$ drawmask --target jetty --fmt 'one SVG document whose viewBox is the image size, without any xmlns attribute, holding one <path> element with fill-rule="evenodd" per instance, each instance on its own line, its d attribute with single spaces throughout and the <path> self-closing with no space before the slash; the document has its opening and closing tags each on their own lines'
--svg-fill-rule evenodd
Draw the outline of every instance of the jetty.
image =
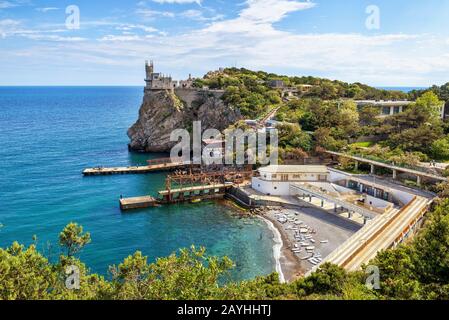
<svg viewBox="0 0 449 320">
<path fill-rule="evenodd" d="M 223 198 L 226 193 L 226 190 L 233 187 L 234 183 L 229 183 L 227 184 L 205 185 L 168 190 L 162 190 L 157 193 L 161 196 L 157 199 L 151 196 L 146 196 L 127 198 L 120 198 L 120 209 L 123 211 L 153 207 L 166 204 L 175 204 L 185 202 L 194 202 L 198 201 Z"/>
<path fill-rule="evenodd" d="M 119 204 L 122 211 L 153 207 L 161 205 L 174 204 L 184 202 L 197 202 L 204 200 L 222 198 L 226 195 L 227 191 L 233 187 L 251 179 L 253 172 L 250 166 L 238 168 L 228 167 L 222 165 L 212 168 L 213 171 L 204 171 L 201 165 L 194 164 L 190 161 L 185 161 L 181 158 L 159 158 L 146 161 L 149 164 L 144 166 L 112 167 L 109 168 L 101 167 L 88 168 L 83 171 L 83 175 L 88 176 L 110 175 L 123 174 L 139 174 L 163 171 L 175 171 L 166 177 L 165 190 L 158 191 L 158 197 L 156 198 L 150 195 L 126 198 L 120 196 Z"/>
<path fill-rule="evenodd" d="M 166 181 L 166 189 L 158 191 L 158 198 L 154 198 L 150 196 L 146 196 L 130 198 L 120 198 L 120 207 L 122 211 L 152 207 L 162 205 L 176 204 L 186 202 L 198 202 L 203 200 L 218 199 L 222 198 L 226 195 L 227 191 L 240 184 L 250 179 L 253 174 L 252 170 L 229 170 L 220 172 L 205 172 L 182 174 L 172 174 L 167 176 Z"/>
<path fill-rule="evenodd" d="M 140 166 L 116 167 L 102 167 L 100 166 L 92 168 L 88 168 L 83 171 L 83 176 L 115 175 L 124 174 L 141 174 L 168 171 L 186 168 L 186 167 L 191 166 L 191 161 L 182 161 L 182 159 L 161 158 L 157 159 L 148 160 L 148 165 Z"/>
<path fill-rule="evenodd" d="M 235 185 L 232 182 L 228 183 L 220 184 L 202 185 L 175 189 L 158 191 L 158 193 L 162 198 L 161 202 L 166 204 L 182 202 L 196 200 L 204 200 L 218 198 L 222 198 L 225 194 L 227 189 L 231 188 Z"/>
<path fill-rule="evenodd" d="M 153 207 L 158 205 L 158 200 L 150 196 L 140 196 L 142 197 L 125 198 L 121 198 L 120 201 L 120 209 L 122 210 L 126 210 L 139 209 Z"/>
</svg>

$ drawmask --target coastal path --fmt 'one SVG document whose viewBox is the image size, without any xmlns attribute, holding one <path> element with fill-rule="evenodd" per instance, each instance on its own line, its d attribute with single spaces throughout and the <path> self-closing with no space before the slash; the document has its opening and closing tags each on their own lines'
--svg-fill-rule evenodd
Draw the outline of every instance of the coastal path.
<svg viewBox="0 0 449 320">
<path fill-rule="evenodd" d="M 347 158 L 355 161 L 356 167 L 357 169 L 359 163 L 365 163 L 370 164 L 371 168 L 371 174 L 374 175 L 375 171 L 375 167 L 379 167 L 386 168 L 392 170 L 393 174 L 393 179 L 397 179 L 397 173 L 400 172 L 406 173 L 417 177 L 417 185 L 421 185 L 422 178 L 426 178 L 431 180 L 440 181 L 449 181 L 448 178 L 438 175 L 426 172 L 399 166 L 369 159 L 358 156 L 355 156 L 343 153 L 336 152 L 330 151 L 326 151 L 329 155 Z"/>
</svg>

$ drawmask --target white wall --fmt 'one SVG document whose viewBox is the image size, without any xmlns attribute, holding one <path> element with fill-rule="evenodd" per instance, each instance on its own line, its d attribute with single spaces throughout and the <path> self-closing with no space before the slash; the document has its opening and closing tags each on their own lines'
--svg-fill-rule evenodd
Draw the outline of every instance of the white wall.
<svg viewBox="0 0 449 320">
<path fill-rule="evenodd" d="M 256 177 L 252 177 L 252 188 L 266 195 L 285 196 L 291 195 L 290 194 L 289 190 L 290 182 L 286 182 L 268 181 L 262 180 Z"/>
<path fill-rule="evenodd" d="M 396 199 L 403 203 L 405 205 L 409 203 L 414 197 L 416 195 L 402 191 L 395 189 L 391 191 L 393 192 L 392 193 L 393 199 Z"/>
<path fill-rule="evenodd" d="M 330 173 L 329 177 L 329 181 L 331 182 L 340 181 L 338 180 L 348 179 L 350 176 L 350 174 L 346 174 L 342 172 L 336 171 L 330 169 L 329 172 Z"/>
<path fill-rule="evenodd" d="M 387 201 L 367 195 L 366 198 L 366 205 L 370 206 L 370 203 L 372 203 L 371 205 L 374 207 L 384 209 L 388 207 L 393 205 L 393 204 Z"/>
<path fill-rule="evenodd" d="M 354 190 L 349 188 L 343 187 L 339 185 L 335 184 L 333 184 L 333 186 L 335 189 L 336 190 L 340 193 L 353 193 L 357 191 Z"/>
</svg>

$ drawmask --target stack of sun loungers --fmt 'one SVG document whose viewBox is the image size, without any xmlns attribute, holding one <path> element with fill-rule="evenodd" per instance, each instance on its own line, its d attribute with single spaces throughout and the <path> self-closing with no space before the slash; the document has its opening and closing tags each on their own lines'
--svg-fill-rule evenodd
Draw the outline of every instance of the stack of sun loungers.
<svg viewBox="0 0 449 320">
<path fill-rule="evenodd" d="M 299 213 L 295 212 L 286 214 L 281 212 L 275 214 L 277 221 L 284 225 L 284 229 L 287 230 L 293 231 L 294 235 L 294 238 L 296 242 L 291 249 L 294 254 L 298 255 L 301 260 L 309 262 L 310 264 L 314 266 L 320 263 L 323 258 L 320 252 L 316 246 L 319 245 L 324 245 L 330 242 L 328 240 L 324 240 L 318 241 L 314 239 L 314 235 L 316 235 L 316 231 L 312 228 L 296 217 Z"/>
</svg>

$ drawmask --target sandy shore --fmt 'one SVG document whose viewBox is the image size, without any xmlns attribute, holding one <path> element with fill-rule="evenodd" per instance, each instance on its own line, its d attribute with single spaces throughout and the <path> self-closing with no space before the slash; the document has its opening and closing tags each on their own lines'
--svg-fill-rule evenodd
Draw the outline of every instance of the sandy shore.
<svg viewBox="0 0 449 320">
<path fill-rule="evenodd" d="M 330 213 L 320 208 L 306 207 L 301 207 L 293 208 L 281 206 L 270 206 L 253 209 L 246 209 L 236 205 L 233 201 L 223 200 L 219 202 L 233 209 L 241 216 L 256 216 L 260 218 L 267 224 L 273 235 L 273 257 L 275 261 L 275 269 L 278 274 L 281 282 L 291 282 L 303 276 L 322 260 L 359 230 L 361 226 L 353 222 Z M 279 221 L 280 217 L 287 217 L 286 221 Z M 300 230 L 306 228 L 306 233 Z M 312 249 L 308 251 L 309 245 Z"/>
<path fill-rule="evenodd" d="M 267 208 L 261 215 L 268 224 L 270 228 L 276 228 L 273 232 L 275 238 L 274 255 L 277 262 L 277 270 L 288 283 L 302 276 L 349 238 L 361 227 L 353 223 L 319 209 L 311 208 L 301 208 L 291 209 L 280 207 L 274 207 L 272 208 Z M 282 223 L 277 220 L 282 216 L 288 217 L 288 221 Z M 304 229 L 309 231 L 300 236 L 300 229 Z M 308 251 L 303 246 L 310 246 L 314 250 Z M 306 259 L 303 257 L 308 257 L 313 259 Z"/>
<path fill-rule="evenodd" d="M 304 270 L 302 270 L 299 258 L 291 252 L 292 245 L 291 242 L 280 223 L 270 215 L 264 215 L 259 217 L 264 220 L 273 232 L 274 236 L 274 241 L 275 243 L 273 247 L 274 253 L 274 257 L 276 261 L 276 271 L 279 273 L 281 282 L 291 282 L 300 277 L 304 275 Z"/>
</svg>

